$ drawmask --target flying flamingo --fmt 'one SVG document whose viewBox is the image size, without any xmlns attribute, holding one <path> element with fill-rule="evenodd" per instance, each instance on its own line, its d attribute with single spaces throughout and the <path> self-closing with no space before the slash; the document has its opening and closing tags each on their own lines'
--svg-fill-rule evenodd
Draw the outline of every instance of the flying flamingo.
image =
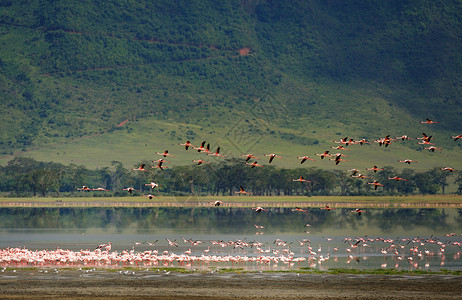
<svg viewBox="0 0 462 300">
<path fill-rule="evenodd" d="M 147 195 L 141 195 L 146 197 L 148 197 L 146 198 L 152 199 L 156 197 L 156 196 L 149 194 Z"/>
<path fill-rule="evenodd" d="M 270 163 L 272 162 L 275 157 L 283 159 L 282 158 L 282 157 L 277 155 L 273 153 L 271 154 L 264 154 L 264 156 L 270 157 L 269 162 Z"/>
<path fill-rule="evenodd" d="M 404 141 L 405 140 L 413 140 L 415 139 L 408 137 L 410 136 L 404 135 L 400 136 L 402 137 L 397 137 L 394 139 L 400 139 Z"/>
<path fill-rule="evenodd" d="M 98 249 L 103 249 L 103 248 L 108 252 L 110 251 L 112 247 L 112 243 L 110 242 L 107 244 L 101 244 L 95 248 Z"/>
<path fill-rule="evenodd" d="M 385 185 L 378 183 L 380 182 L 378 182 L 374 180 L 373 182 L 367 184 L 374 185 L 374 189 L 377 190 L 378 186 L 382 186 L 382 187 Z"/>
<path fill-rule="evenodd" d="M 196 165 L 200 165 L 204 163 L 207 164 L 208 164 L 210 163 L 203 160 L 199 159 L 200 160 L 194 160 L 192 161 L 198 164 Z"/>
<path fill-rule="evenodd" d="M 109 190 L 99 187 L 95 189 L 91 189 L 94 191 L 109 191 Z"/>
<path fill-rule="evenodd" d="M 252 194 L 249 192 L 245 191 L 242 185 L 241 184 L 240 189 L 239 191 L 235 191 L 234 193 L 241 194 Z"/>
<path fill-rule="evenodd" d="M 356 178 L 365 179 L 366 178 L 370 178 L 365 176 L 365 175 L 358 173 L 360 174 L 355 175 L 351 175 L 351 177 Z"/>
<path fill-rule="evenodd" d="M 426 118 L 426 121 L 420 121 L 421 124 L 436 124 L 440 122 L 436 122 L 428 118 Z"/>
<path fill-rule="evenodd" d="M 378 166 L 374 166 L 371 168 L 366 168 L 366 170 L 371 170 L 375 172 L 375 173 L 380 170 L 385 170 L 381 168 L 376 167 Z"/>
<path fill-rule="evenodd" d="M 392 177 L 387 179 L 392 180 L 400 181 L 403 180 L 403 181 L 407 181 L 409 180 L 396 176 Z"/>
<path fill-rule="evenodd" d="M 417 139 L 421 139 L 423 141 L 418 144 L 429 144 L 433 145 L 434 144 L 430 143 L 430 141 L 432 137 L 433 136 L 428 136 L 424 133 L 422 133 L 422 137 L 421 138 L 417 138 Z"/>
<path fill-rule="evenodd" d="M 268 210 L 261 207 L 254 207 L 256 208 L 251 208 L 255 210 L 255 213 L 260 213 L 262 211 L 268 211 Z"/>
<path fill-rule="evenodd" d="M 443 167 L 445 168 L 441 168 L 441 170 L 446 171 L 452 172 L 456 170 L 450 167 Z"/>
<path fill-rule="evenodd" d="M 93 189 L 90 189 L 90 188 L 86 186 L 82 186 L 82 188 L 77 188 L 77 190 L 87 191 L 91 191 Z"/>
<path fill-rule="evenodd" d="M 346 148 L 342 145 L 340 145 L 336 147 L 331 147 L 332 149 L 341 150 L 350 151 L 350 150 Z"/>
<path fill-rule="evenodd" d="M 349 156 L 340 153 L 336 153 L 335 156 L 337 157 L 329 159 L 332 161 L 335 161 L 336 163 L 337 166 L 341 161 L 348 161 L 340 158 L 343 156 L 347 157 Z"/>
<path fill-rule="evenodd" d="M 160 187 L 158 186 L 163 186 L 161 185 L 160 185 L 154 182 L 150 182 L 149 184 L 145 184 L 145 186 L 150 186 L 151 188 L 152 189 Z"/>
<path fill-rule="evenodd" d="M 334 210 L 336 209 L 334 208 L 329 207 L 331 206 L 325 205 L 325 207 L 321 207 L 320 209 L 327 210 L 327 211 Z"/>
<path fill-rule="evenodd" d="M 188 150 L 190 146 L 191 147 L 193 147 L 194 149 L 195 146 L 191 144 L 189 140 L 187 141 L 183 144 L 179 143 L 181 144 L 178 145 L 185 146 L 185 150 Z"/>
<path fill-rule="evenodd" d="M 218 200 L 214 202 L 214 206 L 219 206 L 223 204 L 223 202 Z"/>
<path fill-rule="evenodd" d="M 178 247 L 178 245 L 175 241 L 177 240 L 172 241 L 166 238 L 167 242 L 168 240 L 169 246 L 174 247 L 172 246 Z"/>
<path fill-rule="evenodd" d="M 170 154 L 169 155 L 168 150 L 166 150 L 162 153 L 158 152 L 156 152 L 156 154 L 161 155 L 164 157 L 171 156 L 173 157 L 174 156 Z"/>
<path fill-rule="evenodd" d="M 137 190 L 131 187 L 126 188 L 122 189 L 127 191 L 131 194 L 133 191 L 137 191 Z"/>
<path fill-rule="evenodd" d="M 296 179 L 292 179 L 292 181 L 297 182 L 311 182 L 305 179 L 301 176 L 299 177 L 301 178 Z"/>
<path fill-rule="evenodd" d="M 358 215 L 361 215 L 361 213 L 366 213 L 367 211 L 362 210 L 358 208 L 349 212 L 358 213 Z"/>
<path fill-rule="evenodd" d="M 302 164 L 307 160 L 315 161 L 315 159 L 313 159 L 307 156 L 300 156 L 296 158 L 300 159 L 301 159 L 300 165 L 301 164 Z"/>
<path fill-rule="evenodd" d="M 345 170 L 351 172 L 352 172 L 351 176 L 356 175 L 359 171 L 360 170 L 354 168 L 352 169 Z"/>
<path fill-rule="evenodd" d="M 246 161 L 246 164 L 251 166 L 251 168 L 258 167 L 264 167 L 261 165 L 259 165 L 256 161 L 252 163 L 247 163 Z"/>
<path fill-rule="evenodd" d="M 308 210 L 305 210 L 299 207 L 294 207 L 296 208 L 292 209 L 292 211 L 299 211 L 303 212 L 308 213 Z"/>
<path fill-rule="evenodd" d="M 435 147 L 436 146 L 430 146 L 427 148 L 423 148 L 426 150 L 430 150 L 428 151 L 434 152 L 436 150 L 443 150 L 443 149 Z"/>
<path fill-rule="evenodd" d="M 333 156 L 329 154 L 329 151 L 325 151 L 324 153 L 320 154 L 314 154 L 321 157 L 321 159 L 324 159 L 324 157 L 331 157 Z"/>
<path fill-rule="evenodd" d="M 211 154 L 210 148 L 210 144 L 208 142 L 206 148 L 201 152 L 204 152 L 206 154 Z"/>
<path fill-rule="evenodd" d="M 251 158 L 258 159 L 260 158 L 256 157 L 252 154 L 241 154 L 241 156 L 246 157 L 246 161 L 245 159 L 246 162 L 250 160 Z"/>
<path fill-rule="evenodd" d="M 404 160 L 398 160 L 398 162 L 406 163 L 410 165 L 411 163 L 415 163 L 419 161 L 409 160 L 411 159 L 406 159 Z"/>
<path fill-rule="evenodd" d="M 385 145 L 385 147 L 389 147 L 387 146 L 393 141 L 390 137 L 390 135 L 388 135 L 384 138 L 383 138 L 373 141 L 380 144 L 378 145 L 380 146 Z"/>
<path fill-rule="evenodd" d="M 134 169 L 131 170 L 138 171 L 149 171 L 144 168 L 145 166 L 145 164 L 141 164 L 138 168 Z"/>
<path fill-rule="evenodd" d="M 370 144 L 370 142 L 369 142 L 365 139 L 364 138 L 360 140 L 355 142 L 356 144 L 359 143 L 360 145 L 367 144 L 365 143 Z"/>
<path fill-rule="evenodd" d="M 166 162 L 163 160 L 161 161 L 159 161 L 156 166 L 152 166 L 151 168 L 158 168 L 162 170 L 162 171 L 167 168 L 169 167 L 163 166 L 163 162 Z M 168 161 L 167 163 L 169 163 Z"/>
<path fill-rule="evenodd" d="M 204 148 L 206 141 L 204 141 L 202 142 L 200 147 L 193 147 L 193 149 L 197 150 L 199 152 L 205 151 L 207 149 L 205 148 Z"/>
<path fill-rule="evenodd" d="M 334 141 L 332 142 L 336 143 L 345 144 L 343 145 L 347 146 L 352 143 L 354 143 L 354 140 L 352 139 L 348 140 L 348 137 L 344 137 L 346 138 L 341 138 L 340 141 Z"/>
<path fill-rule="evenodd" d="M 462 135 L 455 135 L 457 136 L 452 136 L 452 137 L 454 140 L 455 141 L 459 140 L 457 139 L 462 139 Z"/>
<path fill-rule="evenodd" d="M 208 155 L 220 157 L 226 157 L 224 156 L 219 154 L 220 150 L 220 147 L 217 147 L 216 152 L 212 153 L 209 153 Z"/>
</svg>

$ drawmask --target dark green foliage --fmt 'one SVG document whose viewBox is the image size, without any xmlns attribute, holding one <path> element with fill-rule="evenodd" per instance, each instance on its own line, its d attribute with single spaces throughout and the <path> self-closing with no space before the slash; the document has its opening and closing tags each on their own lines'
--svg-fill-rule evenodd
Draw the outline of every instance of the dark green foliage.
<svg viewBox="0 0 462 300">
<path fill-rule="evenodd" d="M 75 196 L 138 196 L 142 194 L 170 195 L 185 196 L 227 195 L 232 196 L 242 185 L 246 191 L 258 196 L 315 195 L 411 195 L 418 191 L 421 194 L 435 194 L 446 187 L 448 174 L 438 169 L 417 173 L 408 169 L 398 172 L 391 167 L 386 167 L 374 177 L 385 185 L 375 192 L 360 179 L 353 178 L 346 172 L 337 170 L 333 171 L 321 170 L 315 167 L 291 169 L 285 169 L 268 166 L 253 169 L 237 159 L 228 159 L 223 162 L 204 165 L 180 166 L 162 171 L 151 169 L 152 163 L 144 160 L 132 168 L 136 168 L 141 164 L 146 164 L 145 168 L 153 171 L 143 172 L 126 169 L 119 161 L 113 161 L 110 167 L 94 170 L 72 164 L 67 166 L 50 162 L 40 162 L 30 158 L 17 157 L 0 169 L 0 192 L 12 196 L 42 196 L 55 195 L 59 196 L 61 192 Z M 103 187 L 109 191 L 89 191 L 79 190 L 83 185 L 92 189 Z M 406 177 L 407 181 L 397 182 L 387 179 L 394 176 Z M 152 190 L 148 185 L 152 181 L 163 186 Z M 130 194 L 122 189 L 132 187 L 138 191 Z M 310 182 L 293 182 L 301 176 Z M 460 184 L 460 178 L 455 181 Z"/>
<path fill-rule="evenodd" d="M 196 123 L 206 120 L 213 110 L 229 118 L 251 108 L 254 101 L 270 91 L 286 106 L 288 118 L 273 118 L 275 129 L 301 126 L 304 130 L 339 122 L 359 135 L 374 134 L 399 128 L 396 124 L 401 121 L 407 130 L 420 119 L 427 117 L 444 120 L 440 127 L 449 135 L 460 129 L 462 50 L 461 4 L 456 1 L 270 1 L 100 1 L 3 1 L 0 5 L 0 107 L 2 111 L 0 134 L 0 150 L 2 154 L 117 129 L 116 125 L 130 117 L 154 117 L 182 122 L 182 117 L 196 116 Z M 318 143 L 317 139 L 285 133 L 280 138 L 297 144 L 310 145 Z M 389 104 L 391 119 L 378 107 L 370 107 L 378 97 Z M 398 111 L 411 117 L 406 120 L 393 119 Z M 248 46 L 250 55 L 239 55 L 238 50 Z M 223 118 L 209 120 L 214 126 Z M 299 126 L 300 118 L 310 120 Z"/>
</svg>

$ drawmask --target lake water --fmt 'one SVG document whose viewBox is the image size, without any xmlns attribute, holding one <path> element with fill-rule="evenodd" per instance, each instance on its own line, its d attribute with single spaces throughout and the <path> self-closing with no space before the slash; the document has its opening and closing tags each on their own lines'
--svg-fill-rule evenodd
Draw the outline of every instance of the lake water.
<svg viewBox="0 0 462 300">
<path fill-rule="evenodd" d="M 111 252 L 118 254 L 124 251 L 136 254 L 168 251 L 169 255 L 177 255 L 173 260 L 149 260 L 127 263 L 134 266 L 179 266 L 189 268 L 241 268 L 247 270 L 294 270 L 302 268 L 328 269 L 343 268 L 374 269 L 378 268 L 438 270 L 442 269 L 462 270 L 461 249 L 459 244 L 462 240 L 462 209 L 451 208 L 413 209 L 370 208 L 360 215 L 348 209 L 339 209 L 328 211 L 317 208 L 309 208 L 307 212 L 295 211 L 289 208 L 274 208 L 258 213 L 249 208 L 206 207 L 192 208 L 153 207 L 149 208 L 0 208 L 0 249 L 15 248 L 25 248 L 31 251 L 64 249 L 75 252 L 83 250 L 94 251 L 99 244 L 112 242 Z M 111 261 L 107 267 L 118 267 L 124 263 Z M 12 262 L 4 260 L 0 266 L 5 267 L 14 266 Z M 179 259 L 186 251 L 188 259 Z M 170 246 L 168 240 L 178 244 Z"/>
</svg>

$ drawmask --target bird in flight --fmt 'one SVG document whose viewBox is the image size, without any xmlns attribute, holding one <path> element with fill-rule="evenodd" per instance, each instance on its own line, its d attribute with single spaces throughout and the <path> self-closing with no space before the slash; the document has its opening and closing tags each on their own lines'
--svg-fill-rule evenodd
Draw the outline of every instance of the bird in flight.
<svg viewBox="0 0 462 300">
<path fill-rule="evenodd" d="M 385 170 L 381 168 L 376 167 L 378 166 L 374 166 L 371 168 L 366 168 L 366 170 L 371 170 L 375 172 L 375 173 L 380 170 Z"/>
<path fill-rule="evenodd" d="M 292 179 L 292 181 L 297 182 L 311 182 L 305 179 L 301 176 L 299 177 L 301 178 L 296 179 Z"/>
<path fill-rule="evenodd" d="M 283 159 L 282 158 L 282 157 L 277 155 L 273 153 L 271 154 L 264 154 L 264 156 L 270 157 L 269 162 L 270 163 L 272 162 L 275 157 Z"/>
<path fill-rule="evenodd" d="M 292 211 L 299 211 L 303 212 L 308 213 L 308 211 L 303 209 L 299 207 L 294 207 L 296 208 L 292 209 Z"/>
<path fill-rule="evenodd" d="M 252 194 L 249 192 L 245 191 L 242 185 L 241 184 L 240 189 L 239 191 L 235 191 L 234 193 L 241 194 Z"/>
<path fill-rule="evenodd" d="M 173 157 L 174 156 L 168 153 L 168 150 L 163 151 L 165 152 L 159 153 L 161 152 L 156 152 L 156 154 L 161 155 L 164 157 L 171 156 Z"/>
<path fill-rule="evenodd" d="M 134 167 L 132 170 L 137 171 L 149 171 L 145 169 L 145 164 L 141 164 L 138 168 L 135 169 Z"/>
<path fill-rule="evenodd" d="M 125 188 L 121 190 L 125 190 L 128 191 L 131 195 L 133 191 L 138 191 L 132 187 L 127 187 L 129 188 Z"/>
<path fill-rule="evenodd" d="M 151 188 L 152 189 L 160 187 L 158 186 L 163 186 L 161 185 L 160 185 L 154 182 L 150 182 L 149 184 L 145 184 L 145 186 L 150 186 Z"/>
<path fill-rule="evenodd" d="M 255 213 L 260 213 L 262 211 L 268 211 L 268 210 L 261 207 L 256 207 L 251 209 L 255 210 Z"/>
<path fill-rule="evenodd" d="M 308 156 L 300 156 L 296 158 L 300 159 L 301 159 L 300 165 L 301 164 L 302 164 L 307 160 L 315 161 L 315 159 L 313 159 Z"/>
<path fill-rule="evenodd" d="M 400 180 L 406 181 L 408 180 L 397 176 L 395 176 L 393 177 L 388 178 L 389 180 L 402 181 Z"/>
<path fill-rule="evenodd" d="M 178 144 L 185 147 L 185 150 L 188 150 L 190 146 L 191 147 L 193 147 L 194 149 L 195 146 L 191 144 L 191 142 L 189 140 L 187 141 L 183 144 L 179 143 L 181 144 Z"/>
<path fill-rule="evenodd" d="M 314 154 L 321 157 L 321 159 L 324 159 L 324 157 L 331 157 L 333 156 L 329 154 L 329 151 L 325 151 L 324 153 L 320 154 Z"/>
<path fill-rule="evenodd" d="M 247 163 L 246 161 L 246 164 L 251 166 L 251 168 L 258 167 L 264 167 L 261 165 L 259 165 L 256 161 L 252 163 Z"/>
<path fill-rule="evenodd" d="M 220 150 L 220 147 L 217 147 L 216 151 L 213 153 L 209 153 L 208 155 L 219 157 L 226 157 L 224 156 L 219 154 Z"/>
<path fill-rule="evenodd" d="M 251 158 L 258 159 L 260 158 L 256 157 L 252 154 L 241 154 L 241 156 L 246 157 L 246 161 L 245 159 L 246 162 L 250 160 Z"/>
<path fill-rule="evenodd" d="M 374 185 L 374 189 L 377 190 L 378 186 L 382 186 L 383 187 L 384 185 L 379 183 L 379 182 L 374 180 L 373 182 L 367 184 Z"/>
<path fill-rule="evenodd" d="M 428 118 L 426 118 L 426 121 L 420 121 L 421 124 L 436 124 L 440 122 L 436 122 Z"/>
<path fill-rule="evenodd" d="M 349 212 L 358 213 L 358 215 L 361 215 L 361 213 L 366 213 L 367 211 L 362 210 L 358 208 Z"/>
<path fill-rule="evenodd" d="M 410 165 L 411 163 L 415 163 L 419 161 L 409 160 L 411 159 L 406 159 L 404 160 L 398 160 L 398 162 L 406 163 Z"/>
</svg>

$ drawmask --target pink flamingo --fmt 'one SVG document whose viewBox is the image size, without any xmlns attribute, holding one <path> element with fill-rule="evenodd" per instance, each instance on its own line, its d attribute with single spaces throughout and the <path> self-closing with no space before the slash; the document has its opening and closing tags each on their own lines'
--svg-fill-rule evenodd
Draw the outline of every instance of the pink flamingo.
<svg viewBox="0 0 462 300">
<path fill-rule="evenodd" d="M 252 163 L 246 163 L 246 164 L 251 166 L 251 168 L 258 167 L 264 167 L 261 165 L 259 165 L 256 161 Z"/>
<path fill-rule="evenodd" d="M 311 182 L 305 179 L 301 176 L 299 177 L 301 178 L 296 179 L 292 179 L 292 181 L 297 182 Z"/>
<path fill-rule="evenodd" d="M 254 156 L 253 154 L 241 154 L 241 156 L 246 157 L 246 161 L 245 159 L 246 162 L 250 160 L 252 158 L 256 159 L 258 160 L 259 158 Z"/>
<path fill-rule="evenodd" d="M 145 169 L 145 164 L 141 164 L 138 168 L 135 169 L 134 167 L 132 170 L 137 171 L 149 171 Z"/>
<path fill-rule="evenodd" d="M 436 122 L 428 118 L 426 118 L 426 121 L 420 121 L 421 124 L 436 124 L 440 122 Z"/>
<path fill-rule="evenodd" d="M 272 162 L 275 157 L 283 159 L 282 158 L 282 157 L 277 155 L 273 153 L 271 154 L 264 154 L 264 156 L 270 157 L 269 162 L 270 163 Z"/>
<path fill-rule="evenodd" d="M 183 144 L 179 143 L 181 144 L 178 145 L 185 146 L 185 150 L 188 150 L 190 146 L 191 147 L 193 147 L 194 149 L 195 146 L 191 144 L 191 142 L 189 140 L 187 141 Z"/>
<path fill-rule="evenodd" d="M 374 185 L 374 189 L 377 190 L 378 186 L 382 186 L 382 187 L 385 185 L 378 183 L 380 182 L 378 182 L 374 180 L 373 182 L 367 184 Z"/>
<path fill-rule="evenodd" d="M 375 172 L 375 173 L 380 170 L 385 170 L 381 168 L 376 167 L 378 166 L 374 166 L 371 168 L 366 168 L 366 170 L 371 170 Z"/>
<path fill-rule="evenodd" d="M 219 157 L 226 157 L 224 156 L 219 154 L 220 150 L 220 147 L 217 147 L 216 152 L 207 154 L 209 155 Z"/>
<path fill-rule="evenodd" d="M 300 156 L 296 158 L 300 159 L 301 159 L 300 165 L 301 164 L 302 164 L 307 160 L 315 161 L 315 159 L 313 159 L 308 156 Z"/>
<path fill-rule="evenodd" d="M 170 154 L 169 155 L 168 150 L 166 150 L 162 153 L 158 152 L 156 152 L 156 154 L 161 155 L 164 157 L 171 156 L 173 157 L 174 156 Z"/>
<path fill-rule="evenodd" d="M 262 211 L 268 211 L 268 210 L 261 207 L 256 207 L 251 209 L 255 210 L 255 213 L 260 213 Z"/>
<path fill-rule="evenodd" d="M 235 191 L 234 193 L 243 194 L 252 194 L 249 192 L 245 191 L 242 185 L 241 184 L 240 189 L 239 191 Z"/>
</svg>

